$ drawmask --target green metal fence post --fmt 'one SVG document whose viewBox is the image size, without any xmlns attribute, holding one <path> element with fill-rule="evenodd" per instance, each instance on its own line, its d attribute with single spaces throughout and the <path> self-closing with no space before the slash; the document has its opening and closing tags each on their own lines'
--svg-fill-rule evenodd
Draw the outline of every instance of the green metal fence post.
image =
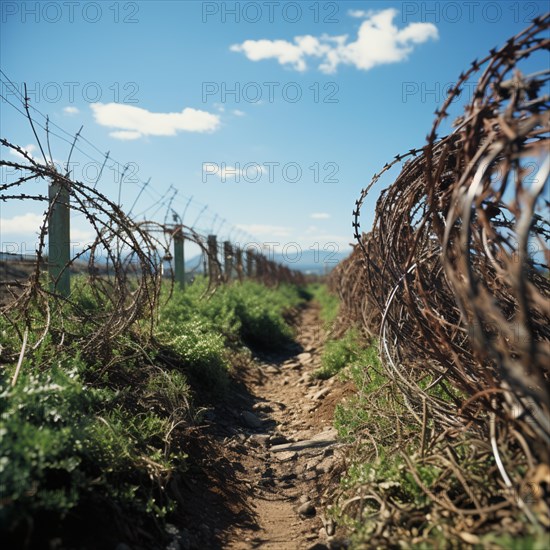
<svg viewBox="0 0 550 550">
<path fill-rule="evenodd" d="M 54 179 L 49 186 L 50 217 L 48 221 L 48 271 L 50 283 L 50 290 L 67 298 L 70 293 L 70 269 L 69 265 L 70 259 L 70 197 L 68 185 L 64 181 Z"/>
</svg>

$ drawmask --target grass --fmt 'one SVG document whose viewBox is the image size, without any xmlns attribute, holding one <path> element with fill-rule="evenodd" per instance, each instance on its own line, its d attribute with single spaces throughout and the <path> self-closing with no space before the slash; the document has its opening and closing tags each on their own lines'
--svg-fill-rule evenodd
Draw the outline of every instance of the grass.
<svg viewBox="0 0 550 550">
<path fill-rule="evenodd" d="M 312 283 L 306 288 L 312 297 L 320 305 L 320 316 L 325 325 L 325 329 L 329 329 L 336 320 L 338 315 L 340 303 L 338 297 L 329 291 L 325 283 Z"/>
<path fill-rule="evenodd" d="M 129 332 L 113 340 L 102 360 L 80 357 L 77 345 L 93 327 L 71 316 L 53 318 L 50 334 L 36 347 L 38 330 L 45 320 L 38 307 L 31 311 L 32 323 L 27 351 L 16 386 L 11 383 L 21 343 L 16 328 L 23 333 L 23 321 L 11 323 L 0 317 L 0 489 L 0 533 L 12 548 L 21 546 L 23 539 L 32 547 L 57 538 L 66 546 L 80 545 L 85 532 L 97 544 L 96 536 L 111 537 L 100 543 L 107 546 L 125 539 L 125 533 L 149 532 L 162 545 L 164 521 L 176 514 L 181 498 L 171 482 L 188 476 L 185 450 L 186 432 L 196 417 L 193 395 L 198 390 L 216 400 L 226 392 L 233 358 L 255 347 L 273 350 L 292 342 L 293 332 L 287 314 L 303 302 L 301 291 L 288 285 L 270 289 L 252 281 L 219 287 L 212 295 L 207 295 L 206 281 L 199 279 L 184 291 L 176 290 L 160 309 L 153 339 L 141 338 L 139 322 Z M 103 307 L 76 277 L 73 299 L 90 315 Z M 89 516 L 99 523 L 90 530 Z M 67 335 L 62 345 L 59 336 L 63 331 Z"/>
</svg>

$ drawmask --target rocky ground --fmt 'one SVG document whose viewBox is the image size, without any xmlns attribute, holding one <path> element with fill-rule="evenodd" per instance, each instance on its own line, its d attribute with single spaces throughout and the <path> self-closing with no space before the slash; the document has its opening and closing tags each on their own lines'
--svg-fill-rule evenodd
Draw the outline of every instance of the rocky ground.
<svg viewBox="0 0 550 550">
<path fill-rule="evenodd" d="M 319 366 L 324 334 L 316 306 L 311 305 L 300 314 L 296 348 L 276 356 L 258 356 L 249 364 L 236 368 L 234 385 L 229 401 L 207 412 L 205 425 L 197 427 L 197 435 L 188 443 L 191 467 L 188 486 L 183 496 L 187 506 L 180 524 L 189 526 L 181 530 L 170 524 L 167 529 L 173 533 L 172 550 L 197 548 L 250 549 L 257 548 L 278 550 L 342 548 L 347 544 L 325 513 L 329 495 L 336 489 L 343 466 L 343 447 L 332 425 L 335 405 L 352 392 L 352 388 L 333 379 L 326 381 L 317 380 L 311 375 Z"/>
</svg>

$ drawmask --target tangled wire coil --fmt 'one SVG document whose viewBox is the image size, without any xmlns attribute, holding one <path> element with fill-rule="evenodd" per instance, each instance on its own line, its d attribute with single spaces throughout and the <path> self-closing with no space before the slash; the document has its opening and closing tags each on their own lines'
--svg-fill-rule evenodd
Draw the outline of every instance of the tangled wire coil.
<svg viewBox="0 0 550 550">
<path fill-rule="evenodd" d="M 425 146 L 393 157 L 362 191 L 353 213 L 356 245 L 351 256 L 334 271 L 331 282 L 344 303 L 343 318 L 362 325 L 367 333 L 379 338 L 385 372 L 400 390 L 403 403 L 423 430 L 432 421 L 431 443 L 434 450 L 444 433 L 466 427 L 479 444 L 490 438 L 492 451 L 502 483 L 510 489 L 522 483 L 509 472 L 528 471 L 527 478 L 541 467 L 548 469 L 550 434 L 550 399 L 547 386 L 550 373 L 550 321 L 548 305 L 550 296 L 548 201 L 543 200 L 550 170 L 548 94 L 543 93 L 550 77 L 549 69 L 524 76 L 518 64 L 549 49 L 550 15 L 536 18 L 530 26 L 463 72 L 436 115 Z M 391 168 L 406 160 L 397 178 L 378 197 L 372 230 L 365 234 L 360 231 L 360 213 L 372 188 Z M 437 133 L 468 78 L 484 68 L 472 98 L 450 134 L 440 140 Z M 509 501 L 523 509 L 533 524 L 542 521 L 520 497 Z M 482 512 L 475 498 L 471 504 Z"/>
</svg>

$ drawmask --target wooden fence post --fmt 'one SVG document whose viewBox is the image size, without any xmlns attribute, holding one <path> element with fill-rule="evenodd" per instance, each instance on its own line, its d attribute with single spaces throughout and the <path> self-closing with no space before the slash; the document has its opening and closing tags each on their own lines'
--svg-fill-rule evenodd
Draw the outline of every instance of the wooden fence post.
<svg viewBox="0 0 550 550">
<path fill-rule="evenodd" d="M 252 278 L 254 274 L 253 272 L 254 266 L 253 267 L 254 262 L 253 253 L 249 248 L 246 252 L 246 274 L 248 278 Z"/>
<path fill-rule="evenodd" d="M 48 222 L 48 271 L 51 291 L 56 292 L 65 297 L 69 297 L 70 291 L 70 199 L 69 188 L 64 181 L 53 179 L 49 186 L 50 216 Z"/>
<path fill-rule="evenodd" d="M 178 228 L 174 234 L 174 266 L 175 280 L 181 289 L 185 289 L 185 270 L 184 247 L 184 239 L 183 234 L 181 228 Z"/>
<path fill-rule="evenodd" d="M 256 278 L 260 279 L 264 276 L 265 272 L 265 258 L 262 254 L 258 254 L 255 259 L 256 261 Z"/>
<path fill-rule="evenodd" d="M 211 280 L 218 280 L 219 276 L 218 263 L 218 252 L 217 239 L 215 235 L 208 235 L 207 239 L 208 255 L 208 274 Z"/>
<path fill-rule="evenodd" d="M 233 260 L 233 249 L 230 241 L 224 241 L 224 271 L 226 283 L 230 281 L 232 276 Z"/>
<path fill-rule="evenodd" d="M 243 280 L 243 266 L 242 249 L 237 247 L 235 255 L 236 259 L 236 266 L 237 276 L 240 282 L 241 281 Z"/>
</svg>

